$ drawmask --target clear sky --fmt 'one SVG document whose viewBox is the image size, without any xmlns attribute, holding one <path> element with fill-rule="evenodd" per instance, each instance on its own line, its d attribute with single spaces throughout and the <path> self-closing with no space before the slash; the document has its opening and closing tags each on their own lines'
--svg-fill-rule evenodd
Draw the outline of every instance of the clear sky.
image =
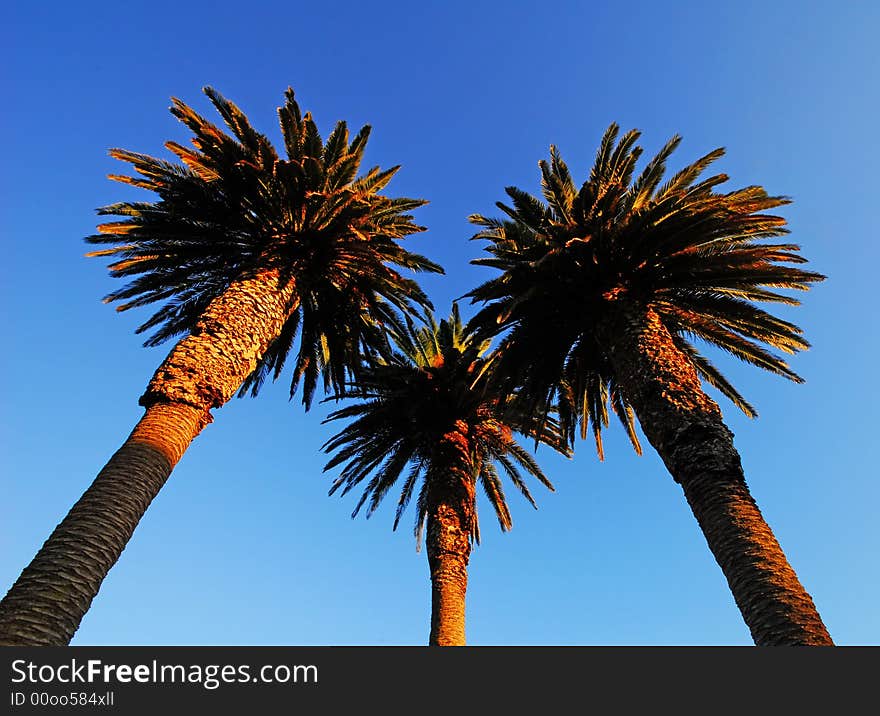
<svg viewBox="0 0 880 716">
<path fill-rule="evenodd" d="M 871 2 L 474 2 L 417 3 L 63 2 L 9 4 L 0 23 L 4 153 L 0 175 L 2 394 L 0 398 L 0 592 L 4 592 L 142 415 L 136 401 L 171 345 L 146 350 L 132 330 L 148 313 L 117 314 L 99 299 L 117 286 L 100 259 L 84 259 L 101 204 L 148 195 L 105 179 L 124 167 L 106 155 L 111 146 L 168 157 L 162 143 L 189 137 L 167 110 L 171 95 L 212 113 L 201 87 L 211 85 L 240 105 L 258 129 L 279 138 L 275 110 L 289 84 L 326 133 L 337 119 L 374 125 L 365 164 L 404 166 L 387 191 L 431 200 L 416 216 L 429 230 L 406 244 L 444 265 L 448 274 L 422 282 L 439 311 L 493 272 L 467 263 L 483 251 L 465 217 L 472 212 L 492 213 L 507 184 L 538 192 L 538 163 L 556 143 L 577 179 L 584 180 L 602 132 L 611 121 L 641 129 L 647 154 L 677 132 L 685 139 L 670 163 L 672 170 L 720 145 L 729 151 L 716 167 L 732 175 L 729 187 L 758 183 L 795 201 L 783 211 L 812 268 L 829 276 L 785 315 L 803 327 L 814 347 L 791 361 L 808 382 L 797 386 L 712 353 L 761 414 L 750 421 L 721 399 L 755 498 L 838 644 L 880 644 L 880 542 L 875 425 L 878 395 L 876 295 L 877 227 L 878 6 Z M 198 437 L 148 512 L 83 622 L 73 644 L 169 644 L 395 645 L 426 643 L 431 609 L 427 561 L 411 535 L 412 514 L 392 533 L 393 503 L 366 520 L 348 518 L 358 496 L 328 498 L 320 446 L 335 428 L 321 424 L 329 405 L 305 413 L 280 381 L 256 399 L 233 400 Z M 602 464 L 590 443 L 581 443 L 571 461 L 541 449 L 537 457 L 558 488 L 555 494 L 536 489 L 537 511 L 509 489 L 514 529 L 503 535 L 483 502 L 483 543 L 471 556 L 467 633 L 469 643 L 496 645 L 750 644 L 748 632 L 679 488 L 652 451 L 636 458 L 619 429 L 611 429 Z"/>
</svg>

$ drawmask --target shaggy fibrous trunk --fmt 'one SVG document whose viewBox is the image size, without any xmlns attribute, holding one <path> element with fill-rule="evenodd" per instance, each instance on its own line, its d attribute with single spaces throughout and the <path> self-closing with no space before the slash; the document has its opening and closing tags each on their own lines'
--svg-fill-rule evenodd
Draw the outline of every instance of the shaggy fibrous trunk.
<svg viewBox="0 0 880 716">
<path fill-rule="evenodd" d="M 429 511 L 427 523 L 426 549 L 429 561 L 432 589 L 432 607 L 429 646 L 465 646 L 465 605 L 468 576 L 467 570 L 471 548 L 467 514 L 463 514 L 462 506 L 438 501 Z"/>
</svg>

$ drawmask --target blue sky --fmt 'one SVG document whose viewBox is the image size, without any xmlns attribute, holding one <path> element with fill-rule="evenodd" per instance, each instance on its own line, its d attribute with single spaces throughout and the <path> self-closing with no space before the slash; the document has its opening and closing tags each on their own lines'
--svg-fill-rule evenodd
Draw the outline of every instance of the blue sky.
<svg viewBox="0 0 880 716">
<path fill-rule="evenodd" d="M 758 183 L 795 201 L 783 211 L 812 268 L 830 277 L 784 315 L 802 326 L 814 347 L 791 361 L 807 383 L 790 384 L 724 357 L 717 359 L 761 415 L 750 421 L 721 399 L 754 496 L 838 644 L 880 644 L 876 445 L 877 327 L 875 307 L 878 63 L 874 42 L 880 14 L 875 3 L 446 2 L 424 7 L 409 3 L 60 3 L 7 7 L 0 32 L 5 147 L 0 179 L 0 222 L 5 254 L 0 271 L 3 396 L 0 402 L 0 591 L 5 591 L 142 414 L 136 400 L 170 346 L 145 350 L 133 330 L 148 314 L 117 314 L 99 299 L 117 286 L 100 260 L 83 258 L 99 205 L 147 195 L 105 179 L 123 167 L 106 155 L 111 146 L 163 156 L 165 140 L 188 141 L 186 132 L 167 111 L 171 95 L 211 112 L 200 87 L 211 85 L 242 107 L 258 129 L 278 138 L 275 110 L 289 85 L 326 133 L 338 119 L 374 126 L 365 163 L 404 166 L 387 191 L 431 200 L 416 216 L 430 230 L 408 240 L 408 246 L 444 264 L 448 275 L 422 281 L 439 312 L 492 272 L 469 264 L 482 250 L 465 218 L 472 212 L 492 213 L 507 184 L 538 191 L 537 161 L 556 143 L 576 177 L 584 180 L 603 129 L 612 121 L 643 130 L 642 144 L 650 155 L 675 132 L 685 138 L 669 165 L 674 169 L 719 145 L 729 152 L 716 166 L 731 175 L 730 187 Z M 410 517 L 395 534 L 391 503 L 369 519 L 348 519 L 357 497 L 328 498 L 320 446 L 334 431 L 321 423 L 329 405 L 305 413 L 280 381 L 255 400 L 234 400 L 196 440 L 148 512 L 83 622 L 73 644 L 423 644 L 427 639 L 431 603 L 427 559 L 415 550 Z M 557 487 L 556 494 L 536 490 L 538 512 L 512 491 L 513 532 L 502 534 L 483 503 L 483 543 L 471 557 L 467 633 L 471 644 L 749 644 L 749 634 L 681 492 L 652 451 L 634 457 L 620 430 L 610 430 L 603 464 L 585 442 L 570 461 L 540 449 L 538 459 Z"/>
</svg>

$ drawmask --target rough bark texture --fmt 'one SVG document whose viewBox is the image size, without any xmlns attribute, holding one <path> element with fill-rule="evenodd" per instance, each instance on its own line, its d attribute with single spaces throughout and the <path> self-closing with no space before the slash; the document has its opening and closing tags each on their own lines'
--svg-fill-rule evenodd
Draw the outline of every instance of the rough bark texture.
<svg viewBox="0 0 880 716">
<path fill-rule="evenodd" d="M 278 333 L 295 306 L 293 281 L 279 289 L 277 270 L 240 280 L 211 302 L 190 335 L 180 341 L 155 373 L 140 403 L 147 408 L 141 421 L 39 551 L 0 604 L 0 645 L 66 645 L 72 638 L 105 577 L 122 552 L 145 511 L 193 439 L 211 419 L 209 411 L 226 403 L 256 366 L 258 359 Z"/>
<path fill-rule="evenodd" d="M 465 646 L 465 603 L 468 577 L 467 573 L 470 551 L 470 534 L 465 524 L 466 518 L 457 507 L 441 502 L 433 507 L 428 515 L 426 545 L 432 585 L 432 610 L 429 646 Z"/>
<path fill-rule="evenodd" d="M 432 470 L 426 478 L 431 484 L 427 508 L 427 525 L 426 546 L 432 585 L 432 610 L 429 646 L 465 646 L 465 604 L 468 576 L 467 571 L 476 516 L 474 506 L 475 495 L 473 483 L 468 477 L 471 470 L 466 426 L 459 421 L 454 428 L 440 440 L 435 457 L 438 469 Z"/>
<path fill-rule="evenodd" d="M 221 407 L 232 397 L 256 366 L 258 359 L 281 330 L 286 319 L 296 307 L 294 281 L 279 287 L 279 273 L 275 269 L 233 284 L 220 296 L 210 303 L 190 334 L 178 342 L 154 375 L 140 401 L 144 405 L 159 402 L 184 403 L 206 409 Z"/>
<path fill-rule="evenodd" d="M 680 484 L 712 552 L 725 575 L 736 602 L 757 645 L 834 645 L 809 594 L 805 591 L 760 512 L 746 485 L 739 455 L 733 445 L 733 433 L 724 425 L 718 405 L 703 392 L 699 378 L 688 359 L 674 345 L 670 335 L 655 311 L 628 307 L 611 314 L 607 324 L 602 327 L 617 377 L 634 408 L 646 437 L 658 452 L 675 480 Z"/>
</svg>

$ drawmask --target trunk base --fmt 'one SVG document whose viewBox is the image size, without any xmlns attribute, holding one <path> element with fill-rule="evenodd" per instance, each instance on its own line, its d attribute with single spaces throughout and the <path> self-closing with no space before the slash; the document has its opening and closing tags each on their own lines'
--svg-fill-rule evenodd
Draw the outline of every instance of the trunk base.
<svg viewBox="0 0 880 716">
<path fill-rule="evenodd" d="M 188 405 L 158 403 L 149 407 L 126 441 L 110 459 L 95 480 L 54 531 L 0 603 L 0 645 L 23 646 L 63 646 L 70 642 L 106 575 L 118 559 L 147 508 L 163 485 L 188 446 L 210 419 L 206 412 Z"/>
</svg>

